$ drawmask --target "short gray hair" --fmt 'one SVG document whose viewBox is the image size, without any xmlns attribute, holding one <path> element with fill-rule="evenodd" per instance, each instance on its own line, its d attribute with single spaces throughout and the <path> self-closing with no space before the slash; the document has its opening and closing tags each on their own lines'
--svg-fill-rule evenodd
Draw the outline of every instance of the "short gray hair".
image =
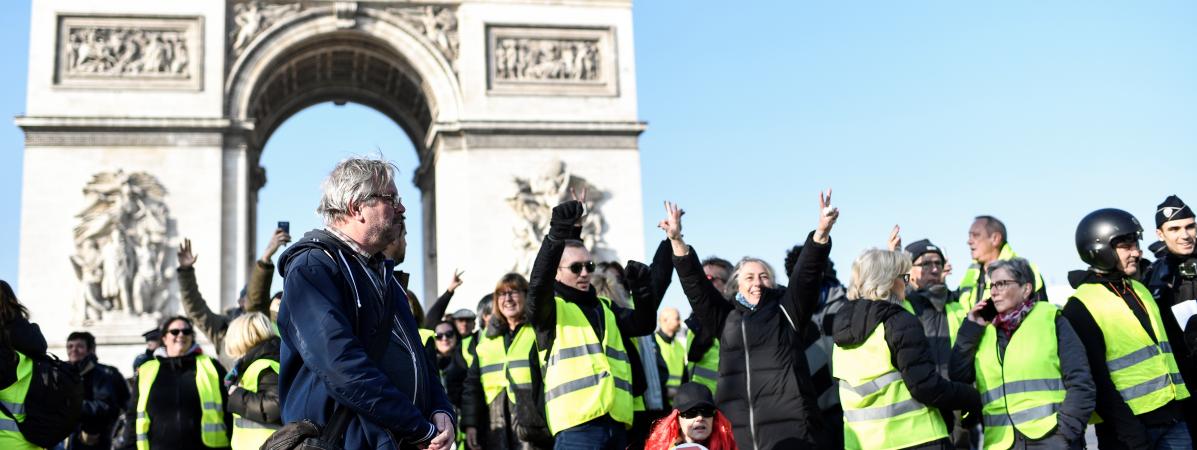
<svg viewBox="0 0 1197 450">
<path fill-rule="evenodd" d="M 851 271 L 851 280 L 847 295 L 851 299 L 885 300 L 898 301 L 892 294 L 893 283 L 899 277 L 909 272 L 912 265 L 909 253 L 902 251 L 893 251 L 878 249 L 869 249 L 862 253 L 853 263 Z"/>
<path fill-rule="evenodd" d="M 1033 284 L 1035 280 L 1034 272 L 1029 262 L 1023 258 L 1014 258 L 1007 260 L 999 260 L 991 262 L 986 269 L 990 279 L 997 270 L 1004 270 L 1009 272 L 1018 285 Z"/>
<path fill-rule="evenodd" d="M 322 195 L 317 211 L 323 218 L 326 225 L 330 225 L 341 219 L 349 212 L 351 205 L 360 205 L 370 199 L 370 197 L 385 192 L 387 186 L 394 185 L 394 177 L 399 169 L 393 163 L 380 159 L 354 157 L 341 161 L 332 171 L 322 184 Z"/>
<path fill-rule="evenodd" d="M 738 275 L 745 264 L 754 262 L 762 265 L 768 277 L 775 287 L 777 285 L 777 281 L 775 277 L 775 273 L 771 265 L 762 259 L 745 256 L 735 266 L 726 283 L 724 295 L 729 298 L 734 298 L 738 290 Z"/>
</svg>

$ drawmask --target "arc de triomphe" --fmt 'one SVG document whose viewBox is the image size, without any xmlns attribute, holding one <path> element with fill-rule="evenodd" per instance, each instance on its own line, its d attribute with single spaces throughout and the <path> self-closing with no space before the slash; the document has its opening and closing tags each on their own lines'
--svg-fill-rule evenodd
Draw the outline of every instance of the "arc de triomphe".
<svg viewBox="0 0 1197 450">
<path fill-rule="evenodd" d="M 638 136 L 646 126 L 637 117 L 631 0 L 268 1 L 264 0 L 147 1 L 33 0 L 26 114 L 16 119 L 26 136 L 19 274 L 20 295 L 54 347 L 73 329 L 93 329 L 114 363 L 127 370 L 125 355 L 141 346 L 140 335 L 159 315 L 178 311 L 174 247 L 185 233 L 210 263 L 197 265 L 200 288 L 214 310 L 233 306 L 254 258 L 257 194 L 265 179 L 259 160 L 263 144 L 284 120 L 306 107 L 325 101 L 362 103 L 388 115 L 407 132 L 418 152 L 420 168 L 407 168 L 422 195 L 424 236 L 425 300 L 447 284 L 453 267 L 463 267 L 476 279 L 460 293 L 472 303 L 506 270 L 524 270 L 547 221 L 548 208 L 571 187 L 589 187 L 594 214 L 585 236 L 606 258 L 639 258 L 643 252 Z"/>
</svg>

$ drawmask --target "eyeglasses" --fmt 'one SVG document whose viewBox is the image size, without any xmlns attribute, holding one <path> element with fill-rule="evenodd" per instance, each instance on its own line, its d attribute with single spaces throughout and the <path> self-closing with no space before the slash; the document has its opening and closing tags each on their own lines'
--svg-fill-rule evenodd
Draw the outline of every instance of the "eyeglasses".
<svg viewBox="0 0 1197 450">
<path fill-rule="evenodd" d="M 186 336 L 190 336 L 193 334 L 193 330 L 190 328 L 184 328 L 182 329 L 170 329 L 166 332 L 174 336 L 178 336 L 181 334 Z"/>
<path fill-rule="evenodd" d="M 448 333 L 438 333 L 434 336 L 436 340 L 448 340 L 456 337 L 455 335 Z"/>
<path fill-rule="evenodd" d="M 1015 280 L 1000 280 L 991 282 L 990 287 L 991 291 L 1003 291 L 1010 288 L 1021 285 L 1022 284 Z"/>
<path fill-rule="evenodd" d="M 908 272 L 897 277 L 897 279 L 900 279 L 905 283 L 909 284 L 910 280 L 910 275 Z"/>
<path fill-rule="evenodd" d="M 713 418 L 715 415 L 715 409 L 710 407 L 699 407 L 697 408 L 693 408 L 683 412 L 679 413 L 680 417 L 688 419 L 691 419 L 699 417 L 704 417 Z"/>
<path fill-rule="evenodd" d="M 588 261 L 584 263 L 582 262 L 576 262 L 571 264 L 567 266 L 561 266 L 561 268 L 568 268 L 570 272 L 576 275 L 581 275 L 583 268 L 589 273 L 594 273 L 596 269 L 596 264 L 592 261 Z"/>
<path fill-rule="evenodd" d="M 711 275 L 707 275 L 706 278 L 710 281 L 714 282 L 716 280 L 725 283 L 727 282 L 727 279 L 723 277 L 715 276 Z"/>
<path fill-rule="evenodd" d="M 504 291 L 496 293 L 495 298 L 514 297 L 518 294 L 523 294 L 523 292 L 514 290 L 507 290 L 509 291 Z"/>
<path fill-rule="evenodd" d="M 943 268 L 945 265 L 944 261 L 932 260 L 934 261 L 927 261 L 913 265 L 916 267 L 925 268 L 932 268 L 934 267 Z"/>
<path fill-rule="evenodd" d="M 372 194 L 369 198 L 379 199 L 389 203 L 393 206 L 398 206 L 401 199 L 398 194 Z"/>
</svg>

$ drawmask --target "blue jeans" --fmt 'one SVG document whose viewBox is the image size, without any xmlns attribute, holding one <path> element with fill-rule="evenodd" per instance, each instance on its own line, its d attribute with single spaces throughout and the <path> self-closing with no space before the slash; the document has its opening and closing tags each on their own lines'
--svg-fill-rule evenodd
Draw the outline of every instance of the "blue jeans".
<svg viewBox="0 0 1197 450">
<path fill-rule="evenodd" d="M 555 436 L 555 450 L 624 450 L 627 446 L 627 440 L 625 427 L 608 416 L 604 416 L 562 431 Z"/>
<path fill-rule="evenodd" d="M 1151 427 L 1147 427 L 1147 433 L 1153 449 L 1158 450 L 1183 450 L 1192 449 L 1192 444 L 1188 428 L 1185 421 L 1180 421 L 1174 424 Z"/>
</svg>

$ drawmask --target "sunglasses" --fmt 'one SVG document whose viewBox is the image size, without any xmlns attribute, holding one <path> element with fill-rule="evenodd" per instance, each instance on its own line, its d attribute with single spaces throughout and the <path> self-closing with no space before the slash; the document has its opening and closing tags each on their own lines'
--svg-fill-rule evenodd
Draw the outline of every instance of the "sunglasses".
<svg viewBox="0 0 1197 450">
<path fill-rule="evenodd" d="M 710 281 L 714 282 L 713 281 L 717 280 L 721 282 L 726 283 L 727 281 L 725 278 L 717 276 L 707 275 L 706 278 Z"/>
<path fill-rule="evenodd" d="M 698 418 L 696 417 L 713 418 L 715 415 L 715 409 L 708 407 L 701 407 L 697 408 L 693 408 L 689 410 L 679 413 L 680 417 L 688 419 Z"/>
<path fill-rule="evenodd" d="M 190 336 L 193 334 L 193 330 L 190 328 L 185 328 L 183 329 L 170 329 L 166 332 L 174 336 L 178 336 L 181 334 L 186 336 Z"/>
<path fill-rule="evenodd" d="M 577 262 L 573 263 L 568 266 L 560 266 L 563 268 L 568 268 L 570 272 L 576 275 L 581 275 L 583 268 L 589 273 L 594 273 L 596 269 L 596 264 L 592 261 L 584 262 Z"/>
<path fill-rule="evenodd" d="M 436 340 L 447 340 L 456 337 L 452 334 L 446 333 L 438 333 L 434 336 Z"/>
</svg>

